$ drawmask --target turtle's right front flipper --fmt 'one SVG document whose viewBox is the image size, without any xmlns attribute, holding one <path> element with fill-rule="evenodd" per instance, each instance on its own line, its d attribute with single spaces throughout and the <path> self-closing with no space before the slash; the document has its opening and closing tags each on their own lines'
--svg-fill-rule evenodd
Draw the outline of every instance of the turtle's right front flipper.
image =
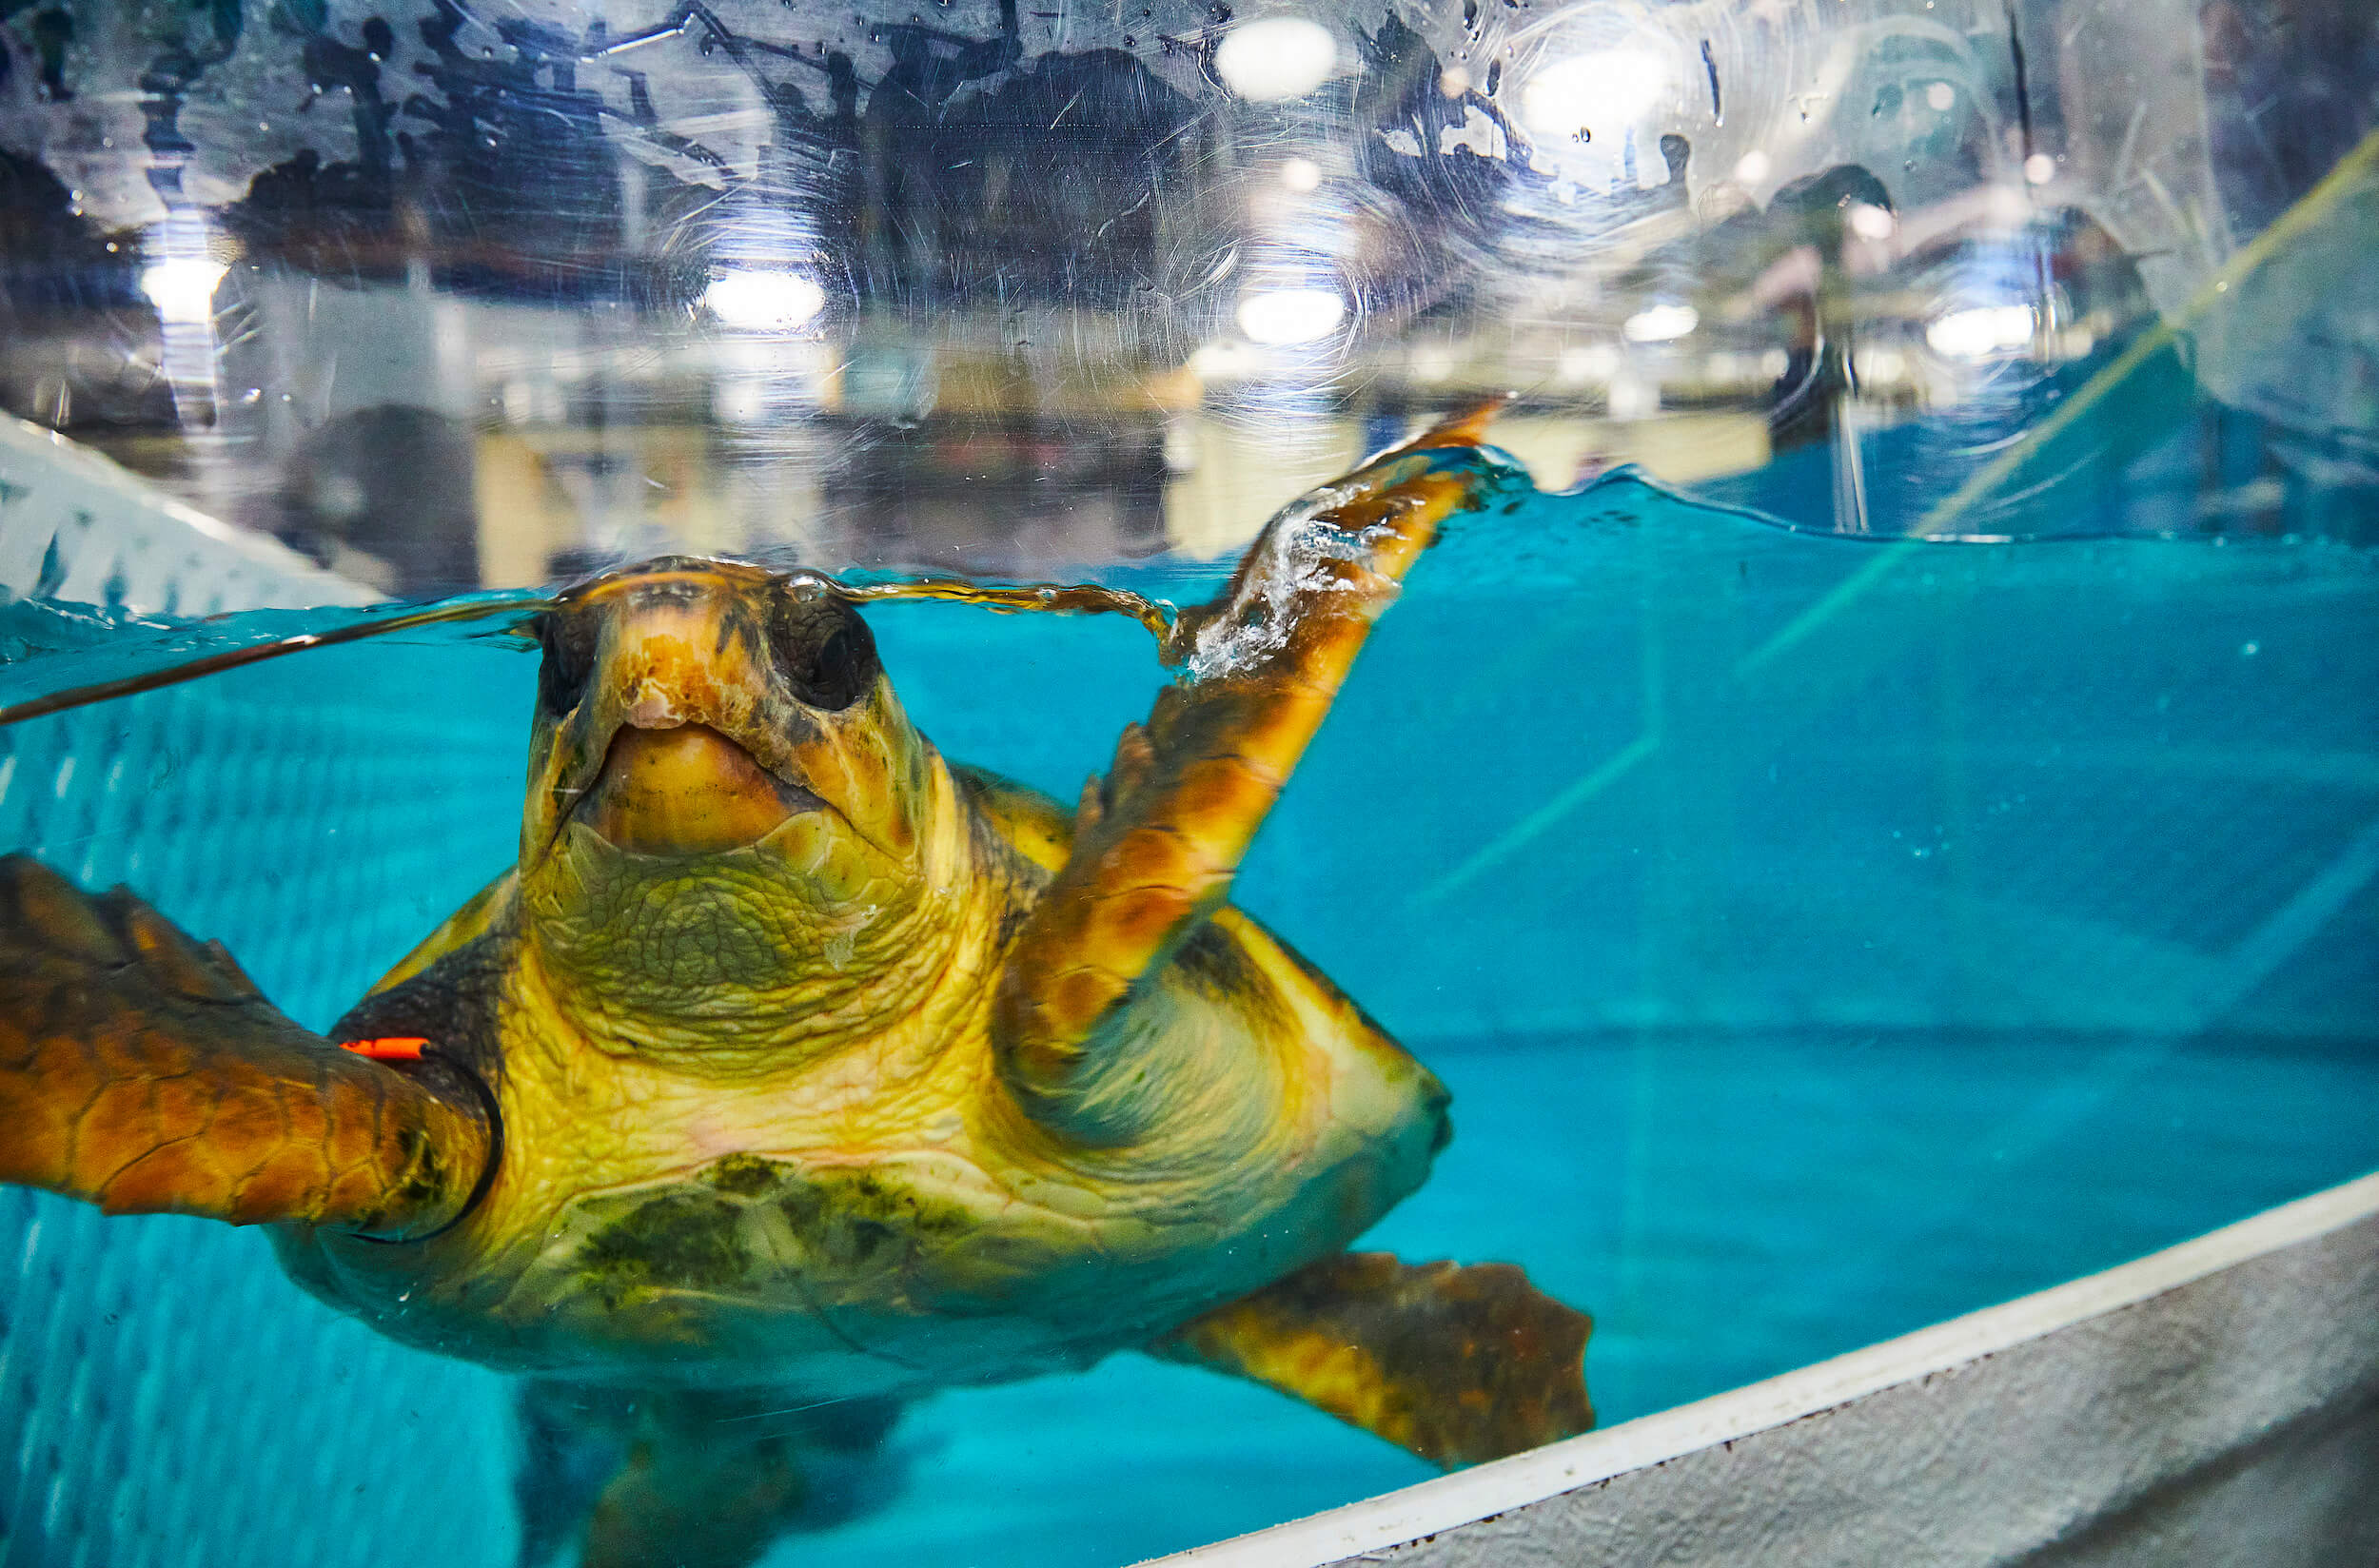
<svg viewBox="0 0 2379 1568">
<path fill-rule="evenodd" d="M 1099 1046 L 1124 1020 L 1130 999 L 1226 900 L 1242 858 L 1331 704 L 1377 618 L 1397 597 L 1405 575 L 1452 515 L 1485 504 L 1495 470 L 1477 451 L 1488 408 L 1480 408 L 1382 456 L 1317 498 L 1317 510 L 1283 514 L 1251 547 L 1229 586 L 1209 604 L 1186 613 L 1175 637 L 1189 651 L 1190 678 L 1162 692 L 1146 725 L 1128 729 L 1107 777 L 1087 791 L 1067 854 L 1006 953 L 997 984 L 992 1026 L 1005 1076 L 1042 1123 L 1095 1139 L 1112 1135 L 1111 1102 L 1134 1099 L 1140 1067 Z"/>
<path fill-rule="evenodd" d="M 92 898 L 27 856 L 0 859 L 0 1179 L 93 1202 L 110 1213 L 180 1212 L 242 1224 L 297 1221 L 394 1240 L 422 1238 L 454 1222 L 477 1191 L 496 1141 L 484 1099 L 455 1067 L 435 1063 L 409 1072 L 353 1054 L 297 1026 L 265 1000 L 217 943 L 201 947 L 125 891 Z"/>
</svg>

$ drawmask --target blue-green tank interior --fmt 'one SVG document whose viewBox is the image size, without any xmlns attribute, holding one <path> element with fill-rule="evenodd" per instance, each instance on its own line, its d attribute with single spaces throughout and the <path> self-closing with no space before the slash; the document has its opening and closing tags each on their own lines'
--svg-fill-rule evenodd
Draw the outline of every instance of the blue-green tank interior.
<svg viewBox="0 0 2379 1568">
<path fill-rule="evenodd" d="M 2365 550 L 2311 540 L 1878 543 L 1801 536 L 1621 478 L 1473 519 L 1417 571 L 1248 863 L 1239 897 L 1344 984 L 1452 1086 L 1457 1135 L 1431 1182 L 1369 1238 L 1406 1256 L 1511 1259 L 1598 1317 L 1588 1371 L 1605 1422 L 1660 1410 L 2130 1259 L 2379 1164 L 2379 979 L 2368 940 L 2379 909 L 2378 566 Z M 100 1561 L 214 1561 L 263 1528 L 324 1562 L 410 1539 L 459 1561 L 501 1558 L 508 1441 L 500 1379 L 378 1343 L 280 1284 L 262 1242 L 194 1220 L 123 1220 L 12 1190 L 7 1395 L 26 1457 L 10 1516 L 20 1535 L 110 1543 Z M 534 658 L 496 638 L 438 634 L 319 653 L 24 725 L 10 734 L 5 832 L 88 883 L 134 882 L 192 929 L 220 935 L 299 1019 L 319 1027 L 512 854 Z M 1126 1355 L 1087 1375 L 939 1396 L 903 1419 L 872 1511 L 783 1549 L 785 1562 L 1114 1563 L 1223 1537 L 1425 1478 L 1421 1462 L 1265 1391 Z M 872 611 L 888 667 L 919 724 L 948 752 L 1063 793 L 1167 678 L 1137 626 L 916 604 Z"/>
<path fill-rule="evenodd" d="M 354 593 L 235 599 L 154 563 L 144 500 L 37 514 L 33 436 L 0 454 L 0 703 L 375 616 L 363 599 L 513 595 L 671 547 L 840 569 L 1099 579 L 1186 604 L 1212 590 L 1270 506 L 1443 409 L 1506 395 L 1504 488 L 1423 558 L 1255 846 L 1235 893 L 1445 1079 L 1457 1130 L 1431 1181 L 1365 1240 L 1411 1259 L 1507 1260 L 1596 1318 L 1587 1380 L 1608 1426 L 2108 1267 L 2379 1166 L 2379 33 L 2351 5 L 2096 0 L 1921 3 L 1194 6 L 837 16 L 802 5 L 484 7 L 217 6 L 0 12 L 0 407 L 139 467 L 165 493 L 299 548 Z M 0 1565 L 510 1564 L 518 1545 L 504 1380 L 381 1341 L 285 1284 L 258 1236 L 0 1188 Z M 515 853 L 536 657 L 502 617 L 317 650 L 0 729 L 0 837 L 89 887 L 127 883 L 239 961 L 294 1018 L 320 1029 Z M 1419 1460 L 1254 1386 L 1127 1354 L 1088 1372 L 926 1400 L 771 1563 L 1102 1568 L 1213 1540 L 1425 1479 Z M 1128 620 L 889 603 L 867 612 L 902 701 L 942 752 L 1072 798 L 1171 675 Z M 1238 29 L 1313 13 L 1343 46 L 1302 88 L 1225 50 Z M 1025 168 L 1012 199 L 972 169 L 976 151 Z"/>
</svg>

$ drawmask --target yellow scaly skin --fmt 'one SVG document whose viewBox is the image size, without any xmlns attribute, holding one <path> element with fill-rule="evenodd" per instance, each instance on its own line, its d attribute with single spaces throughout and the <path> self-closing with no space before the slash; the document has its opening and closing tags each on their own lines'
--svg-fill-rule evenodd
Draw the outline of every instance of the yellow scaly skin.
<svg viewBox="0 0 2379 1568">
<path fill-rule="evenodd" d="M 1088 1145 L 1041 1126 L 1006 1091 L 989 1030 L 995 977 L 1013 931 L 1046 886 L 1064 814 L 1016 789 L 969 788 L 908 722 L 884 677 L 840 712 L 798 704 L 764 656 L 777 582 L 751 569 L 710 563 L 638 577 L 578 609 L 600 628 L 586 694 L 566 713 L 540 715 L 519 869 L 391 977 L 399 985 L 441 984 L 440 958 L 472 959 L 496 971 L 491 1083 L 503 1132 L 501 1160 L 480 1203 L 446 1233 L 400 1249 L 312 1225 L 279 1232 L 284 1261 L 305 1285 L 399 1339 L 502 1368 L 631 1384 L 776 1385 L 811 1399 L 898 1393 L 1087 1363 L 1337 1250 L 1419 1184 L 1443 1135 L 1444 1093 L 1432 1077 L 1253 922 L 1229 909 L 1134 1001 L 1131 1027 L 1143 1067 L 1129 1143 Z M 724 753 L 644 762 L 668 787 L 630 794 L 618 745 L 706 726 L 817 798 L 746 845 L 708 849 L 781 808 Z M 671 853 L 639 853 L 613 841 L 665 838 Z"/>
</svg>

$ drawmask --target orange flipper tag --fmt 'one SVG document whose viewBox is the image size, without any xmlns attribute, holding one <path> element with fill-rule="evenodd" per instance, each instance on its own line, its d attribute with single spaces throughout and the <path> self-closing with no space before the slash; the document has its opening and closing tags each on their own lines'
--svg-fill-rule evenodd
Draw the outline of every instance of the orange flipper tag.
<svg viewBox="0 0 2379 1568">
<path fill-rule="evenodd" d="M 388 1062 L 404 1061 L 420 1061 L 430 1043 L 427 1039 L 417 1037 L 383 1037 L 341 1043 L 341 1049 L 375 1061 Z"/>
</svg>

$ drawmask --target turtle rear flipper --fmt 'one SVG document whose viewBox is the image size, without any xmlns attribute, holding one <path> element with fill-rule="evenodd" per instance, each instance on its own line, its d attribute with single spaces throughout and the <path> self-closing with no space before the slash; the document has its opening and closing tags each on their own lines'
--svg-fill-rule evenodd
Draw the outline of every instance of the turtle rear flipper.
<svg viewBox="0 0 2379 1568">
<path fill-rule="evenodd" d="M 578 1541 L 580 1568 L 746 1568 L 788 1531 L 826 1528 L 862 1513 L 893 1488 L 899 1473 L 882 1444 L 899 1411 L 897 1401 L 870 1399 L 817 1404 L 773 1390 L 629 1390 L 537 1380 L 522 1386 L 520 1401 L 523 1458 L 515 1484 L 522 1514 L 521 1568 L 545 1568 Z"/>
<path fill-rule="evenodd" d="M 397 1240 L 423 1237 L 449 1225 L 466 1206 L 487 1168 L 496 1137 L 487 1107 L 458 1068 L 433 1062 L 406 1070 L 362 1058 L 298 1026 L 266 1002 L 218 944 L 199 945 L 123 889 L 93 898 L 26 855 L 0 858 L 0 1179 L 92 1202 L 110 1213 L 179 1212 L 241 1224 L 300 1222 Z"/>
<path fill-rule="evenodd" d="M 1583 1354 L 1593 1323 L 1589 1318 L 1543 1295 L 1513 1264 L 1406 1264 L 1386 1253 L 1351 1253 L 1324 1259 L 1267 1287 L 1194 1319 L 1150 1348 L 1159 1357 L 1248 1377 L 1448 1468 L 1498 1459 L 1591 1429 L 1595 1418 L 1583 1379 Z"/>
<path fill-rule="evenodd" d="M 1109 1130 L 1076 1107 L 1114 1101 L 1097 1080 L 1104 1070 L 1132 1074 L 1134 1066 L 1100 1049 L 1101 1033 L 1137 986 L 1224 902 L 1240 861 L 1328 709 L 1378 616 L 1397 598 L 1403 577 L 1451 514 L 1478 504 L 1487 471 L 1448 453 L 1475 448 L 1487 410 L 1445 424 L 1351 475 L 1322 511 L 1277 519 L 1250 548 L 1230 583 L 1211 603 L 1185 615 L 1175 636 L 1192 646 L 1190 679 L 1162 692 L 1146 725 L 1127 729 L 1106 779 L 1086 790 L 1070 851 L 1004 958 L 993 1008 L 993 1037 L 1007 1080 L 1038 1121 L 1094 1142 Z"/>
</svg>

